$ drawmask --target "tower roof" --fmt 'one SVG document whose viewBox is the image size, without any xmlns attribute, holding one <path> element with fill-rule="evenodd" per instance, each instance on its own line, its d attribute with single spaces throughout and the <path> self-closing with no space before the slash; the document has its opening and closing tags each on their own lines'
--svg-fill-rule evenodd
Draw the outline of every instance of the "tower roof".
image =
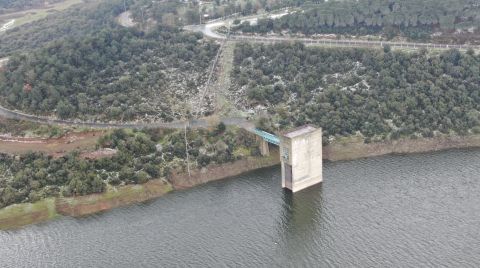
<svg viewBox="0 0 480 268">
<path fill-rule="evenodd" d="M 287 132 L 282 133 L 282 135 L 288 138 L 293 138 L 310 133 L 318 129 L 310 125 L 303 125 L 305 126 L 298 127 Z"/>
</svg>

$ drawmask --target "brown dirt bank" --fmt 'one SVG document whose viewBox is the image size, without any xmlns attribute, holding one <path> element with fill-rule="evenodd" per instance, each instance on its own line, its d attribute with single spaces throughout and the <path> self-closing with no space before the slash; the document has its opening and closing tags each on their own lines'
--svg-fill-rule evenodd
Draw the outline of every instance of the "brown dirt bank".
<svg viewBox="0 0 480 268">
<path fill-rule="evenodd" d="M 266 157 L 249 157 L 245 159 L 238 160 L 232 163 L 216 165 L 210 165 L 199 170 L 193 170 L 190 176 L 184 173 L 174 174 L 169 178 L 175 189 L 183 189 L 188 188 L 211 181 L 222 179 L 238 175 L 250 171 L 279 164 L 280 162 L 278 150 L 272 150 L 270 156 Z"/>
<path fill-rule="evenodd" d="M 101 194 L 96 194 L 67 198 L 60 198 L 56 199 L 55 206 L 57 213 L 62 215 L 76 217 L 80 217 L 104 211 L 123 206 L 144 202 L 151 199 L 159 197 L 171 191 L 172 189 L 171 185 L 159 179 L 156 179 L 140 185 L 130 185 L 118 187 Z"/>
<path fill-rule="evenodd" d="M 79 217 L 153 199 L 161 196 L 173 190 L 171 185 L 161 180 L 153 180 L 141 185 L 130 185 L 113 188 L 105 193 L 69 198 L 49 198 L 33 204 L 29 203 L 13 205 L 6 208 L 0 209 L 0 230 L 5 229 L 17 228 L 26 225 L 33 224 L 52 219 L 59 215 Z M 349 138 L 324 147 L 323 155 L 325 160 L 335 161 L 342 160 L 347 160 L 391 154 L 417 153 L 458 148 L 467 148 L 480 147 L 480 135 L 461 136 L 411 139 L 404 139 L 366 144 L 361 139 Z M 173 174 L 170 179 L 175 189 L 184 189 L 208 182 L 238 175 L 245 172 L 279 164 L 279 158 L 278 149 L 273 148 L 269 157 L 252 157 L 221 165 L 211 165 L 200 170 L 193 170 L 191 176 L 184 173 Z"/>
<path fill-rule="evenodd" d="M 50 198 L 39 201 L 35 203 L 26 203 L 16 204 L 0 209 L 0 230 L 13 229 L 50 220 L 62 215 L 67 216 L 79 217 L 120 207 L 142 202 L 159 197 L 172 190 L 171 185 L 159 179 L 153 180 L 141 185 L 130 185 L 118 187 L 111 189 L 105 193 L 83 196 L 67 198 Z"/>
<path fill-rule="evenodd" d="M 432 138 L 402 139 L 392 141 L 378 142 L 366 144 L 359 140 L 353 138 L 344 142 L 338 142 L 324 147 L 323 152 L 323 159 L 332 161 L 347 160 L 391 154 L 403 154 L 428 152 L 459 148 L 469 148 L 480 147 L 480 135 L 470 135 L 468 136 L 444 136 Z"/>
</svg>

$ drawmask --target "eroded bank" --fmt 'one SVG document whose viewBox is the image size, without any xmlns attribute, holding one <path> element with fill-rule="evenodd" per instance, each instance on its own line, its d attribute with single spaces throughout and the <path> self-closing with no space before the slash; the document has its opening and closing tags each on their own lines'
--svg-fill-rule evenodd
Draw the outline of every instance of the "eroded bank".
<svg viewBox="0 0 480 268">
<path fill-rule="evenodd" d="M 174 172 L 169 179 L 169 182 L 160 179 L 152 180 L 142 185 L 129 185 L 111 188 L 106 193 L 66 198 L 49 198 L 33 203 L 15 204 L 0 210 L 0 230 L 18 228 L 26 225 L 39 223 L 62 216 L 80 217 L 154 199 L 174 190 L 190 188 L 197 185 L 238 175 L 246 172 L 279 164 L 279 157 L 278 150 L 273 149 L 268 157 L 248 157 L 231 163 L 210 165 L 204 168 L 192 170 L 190 175 L 184 172 Z M 480 147 L 480 135 L 472 135 L 468 136 L 455 136 L 430 138 L 404 139 L 366 144 L 359 139 L 353 138 L 335 143 L 324 147 L 323 158 L 330 161 L 348 160 L 392 154 L 400 154 L 419 153 L 451 149 Z"/>
</svg>

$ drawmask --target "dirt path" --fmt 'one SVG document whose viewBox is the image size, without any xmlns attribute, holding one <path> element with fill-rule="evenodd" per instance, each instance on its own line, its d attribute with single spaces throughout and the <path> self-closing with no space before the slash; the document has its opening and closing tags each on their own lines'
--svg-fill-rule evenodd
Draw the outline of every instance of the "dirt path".
<svg viewBox="0 0 480 268">
<path fill-rule="evenodd" d="M 233 100 L 229 90 L 231 83 L 230 75 L 233 68 L 233 62 L 235 43 L 227 41 L 224 45 L 221 53 L 216 72 L 217 79 L 212 86 L 214 92 L 216 104 L 215 107 L 215 113 L 220 116 L 223 117 L 242 116 L 241 112 L 236 108 L 235 104 L 235 100 Z"/>
<path fill-rule="evenodd" d="M 42 152 L 55 155 L 57 154 L 61 154 L 75 150 L 93 150 L 99 137 L 106 133 L 105 131 L 91 131 L 93 132 L 75 133 L 71 133 L 59 138 L 46 139 L 0 136 L 0 153 L 21 154 L 33 151 Z"/>
</svg>

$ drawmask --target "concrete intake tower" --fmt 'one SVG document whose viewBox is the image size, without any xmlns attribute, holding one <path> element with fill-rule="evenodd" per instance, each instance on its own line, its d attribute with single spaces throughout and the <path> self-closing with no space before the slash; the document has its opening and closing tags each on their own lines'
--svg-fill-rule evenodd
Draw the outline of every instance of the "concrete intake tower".
<svg viewBox="0 0 480 268">
<path fill-rule="evenodd" d="M 272 134 L 259 130 L 255 130 L 256 134 L 263 138 L 261 145 L 262 154 L 268 154 L 268 142 L 279 146 L 280 150 L 282 182 L 282 187 L 289 189 L 293 192 L 299 191 L 308 187 L 319 183 L 323 181 L 322 133 L 322 129 L 307 125 L 282 133 L 278 137 Z"/>
</svg>

